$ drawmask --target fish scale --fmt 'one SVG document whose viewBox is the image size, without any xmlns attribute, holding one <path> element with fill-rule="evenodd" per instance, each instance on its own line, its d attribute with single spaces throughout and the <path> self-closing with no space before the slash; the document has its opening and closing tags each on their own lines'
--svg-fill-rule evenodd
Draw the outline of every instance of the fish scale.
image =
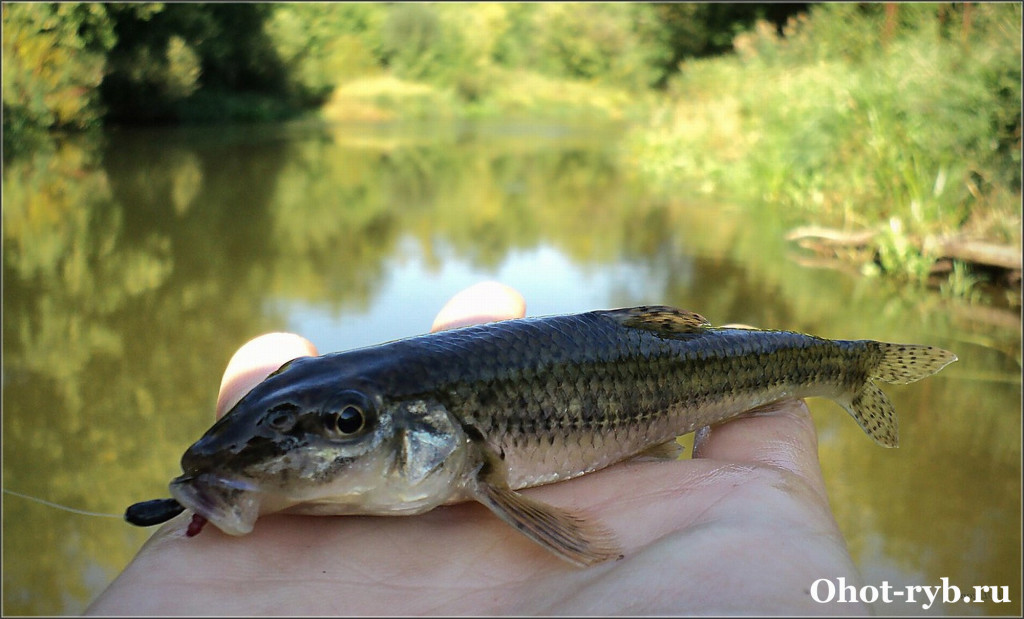
<svg viewBox="0 0 1024 619">
<path fill-rule="evenodd" d="M 457 411 L 497 449 L 503 452 L 510 469 L 510 486 L 515 488 L 574 477 L 614 460 L 629 457 L 653 443 L 663 442 L 734 413 L 737 407 L 745 410 L 768 403 L 781 392 L 794 394 L 801 387 L 811 396 L 815 381 L 840 374 L 840 359 L 850 362 L 869 355 L 867 342 L 835 342 L 795 333 L 765 331 L 755 340 L 750 330 L 720 329 L 668 339 L 654 332 L 626 327 L 602 314 L 593 313 L 546 320 L 546 331 L 533 323 L 508 322 L 498 339 L 485 327 L 458 334 L 456 367 L 448 366 L 445 373 L 459 378 L 448 388 L 442 384 L 437 391 L 453 395 L 440 399 L 449 410 Z M 550 431 L 576 435 L 574 440 L 558 440 L 569 453 L 538 459 L 537 450 L 553 448 L 552 435 L 539 431 L 540 419 Z M 812 361 L 823 370 L 807 376 L 805 366 L 791 361 Z M 498 361 L 476 370 L 467 360 L 480 358 Z M 482 391 L 502 396 L 485 404 L 474 395 Z M 569 464 L 559 472 L 547 470 L 548 459 Z M 444 349 L 446 341 L 431 336 L 421 342 Z M 621 404 L 626 394 L 638 405 L 625 408 Z M 674 419 L 686 415 L 689 419 L 682 423 Z M 547 333 L 549 341 L 536 341 Z M 425 373 L 426 381 L 437 380 Z M 600 432 L 602 441 L 592 440 Z M 774 363 L 765 363 L 770 354 Z M 783 371 L 792 368 L 790 377 Z"/>
</svg>

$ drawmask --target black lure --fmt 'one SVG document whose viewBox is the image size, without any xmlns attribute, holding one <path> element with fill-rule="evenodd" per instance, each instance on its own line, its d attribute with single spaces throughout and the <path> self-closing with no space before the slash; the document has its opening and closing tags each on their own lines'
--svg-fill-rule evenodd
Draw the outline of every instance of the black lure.
<svg viewBox="0 0 1024 619">
<path fill-rule="evenodd" d="M 156 525 L 167 521 L 184 511 L 184 507 L 171 497 L 164 499 L 157 499 L 136 503 L 127 508 L 124 517 L 127 522 L 136 526 L 145 527 Z"/>
</svg>

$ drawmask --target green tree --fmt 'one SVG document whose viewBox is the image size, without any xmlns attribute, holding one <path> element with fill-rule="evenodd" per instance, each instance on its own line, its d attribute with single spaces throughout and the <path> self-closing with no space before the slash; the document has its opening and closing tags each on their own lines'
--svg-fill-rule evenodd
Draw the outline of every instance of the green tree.
<svg viewBox="0 0 1024 619">
<path fill-rule="evenodd" d="M 153 7 L 150 11 L 133 10 L 134 5 L 110 5 L 117 43 L 109 52 L 109 69 L 101 87 L 103 99 L 109 108 L 109 118 L 125 122 L 220 118 L 241 112 L 239 105 L 266 106 L 280 112 L 287 107 L 288 78 L 286 70 L 263 27 L 274 11 L 274 4 L 207 4 L 140 5 Z"/>
<path fill-rule="evenodd" d="M 498 56 L 513 64 L 539 71 L 550 76 L 599 81 L 630 87 L 649 87 L 663 78 L 664 67 L 670 54 L 666 28 L 658 18 L 653 5 L 636 3 L 544 3 L 535 5 L 519 5 L 512 11 L 510 28 L 497 48 Z"/>
<path fill-rule="evenodd" d="M 289 79 L 288 90 L 306 102 L 317 102 L 328 96 L 338 84 L 380 71 L 380 28 L 385 16 L 385 6 L 374 4 L 293 3 L 278 5 L 264 25 L 265 32 L 272 42 L 276 53 L 286 69 Z"/>
<path fill-rule="evenodd" d="M 19 137 L 34 128 L 57 128 L 80 129 L 98 124 L 103 111 L 96 90 L 103 78 L 105 54 L 113 44 L 114 35 L 109 23 L 104 5 L 86 4 L 4 3 L 2 8 L 3 36 L 2 68 L 3 74 L 3 127 L 5 152 L 16 145 Z"/>
</svg>

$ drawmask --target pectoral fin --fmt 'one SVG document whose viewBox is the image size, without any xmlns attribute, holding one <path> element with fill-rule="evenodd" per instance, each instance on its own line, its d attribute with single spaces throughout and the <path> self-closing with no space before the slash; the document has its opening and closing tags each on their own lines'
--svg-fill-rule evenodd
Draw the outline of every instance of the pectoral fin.
<svg viewBox="0 0 1024 619">
<path fill-rule="evenodd" d="M 545 548 L 563 559 L 580 566 L 587 566 L 618 558 L 622 556 L 611 534 L 602 527 L 576 514 L 528 498 L 510 489 L 505 482 L 503 472 L 486 462 L 470 492 L 475 499 L 486 506 L 500 518 Z"/>
<path fill-rule="evenodd" d="M 588 566 L 621 557 L 621 553 L 609 533 L 602 528 L 575 514 L 525 497 L 507 488 L 502 488 L 486 483 L 480 483 L 475 494 L 476 499 L 488 507 L 499 517 L 551 552 L 566 560 L 581 566 Z"/>
</svg>

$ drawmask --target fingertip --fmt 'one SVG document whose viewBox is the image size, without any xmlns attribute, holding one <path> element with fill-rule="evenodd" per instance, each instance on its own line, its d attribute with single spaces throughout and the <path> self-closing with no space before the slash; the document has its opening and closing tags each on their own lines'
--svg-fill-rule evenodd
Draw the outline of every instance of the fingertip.
<svg viewBox="0 0 1024 619">
<path fill-rule="evenodd" d="M 466 288 L 453 296 L 442 308 L 437 315 L 431 327 L 431 332 L 440 331 L 469 325 L 524 317 L 526 309 L 525 299 L 518 291 L 511 287 L 496 281 L 485 281 Z"/>
<path fill-rule="evenodd" d="M 247 342 L 236 351 L 227 365 L 222 378 L 216 409 L 216 418 L 220 418 L 236 404 L 244 395 L 287 361 L 304 356 L 314 356 L 318 354 L 316 347 L 307 339 L 292 333 L 275 332 L 262 335 Z"/>
</svg>

